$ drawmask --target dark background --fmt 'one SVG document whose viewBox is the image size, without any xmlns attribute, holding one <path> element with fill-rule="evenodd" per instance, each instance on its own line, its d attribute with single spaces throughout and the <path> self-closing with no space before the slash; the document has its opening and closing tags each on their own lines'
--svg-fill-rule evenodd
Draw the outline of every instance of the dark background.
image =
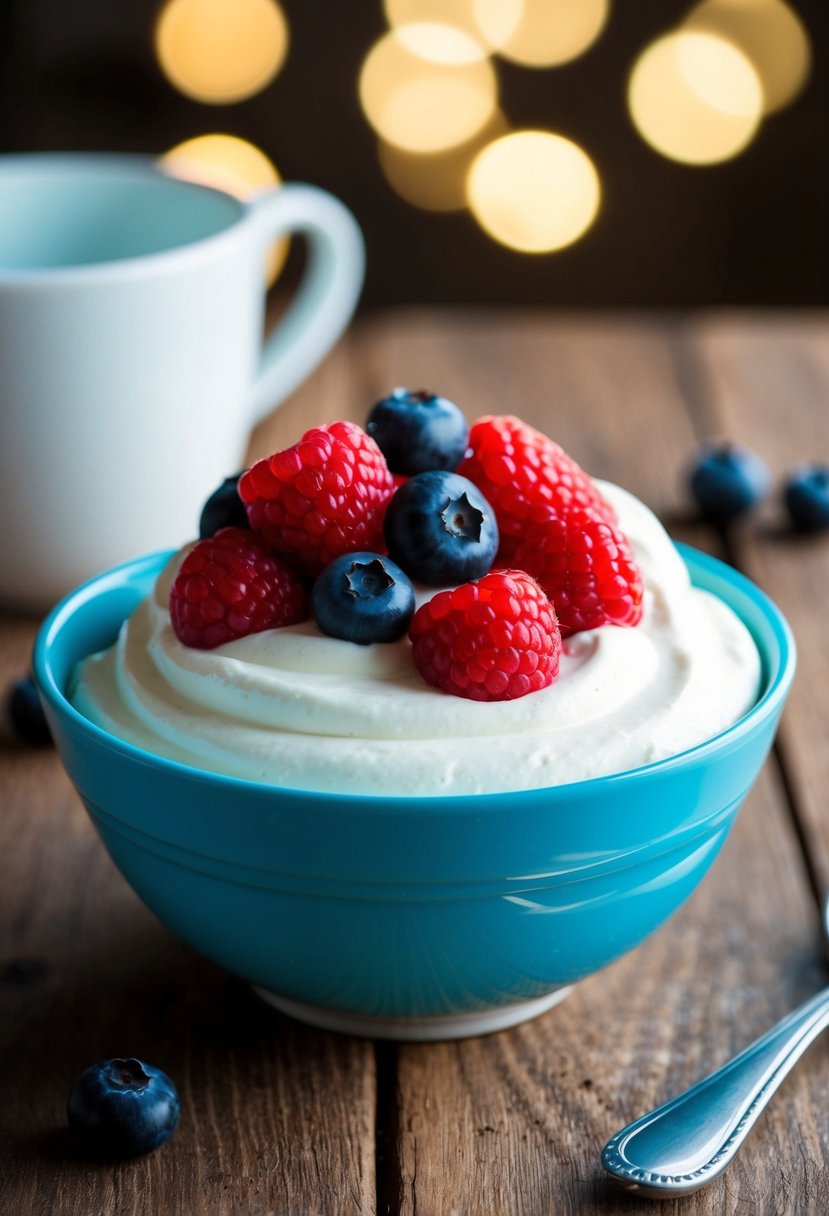
<svg viewBox="0 0 829 1216">
<path fill-rule="evenodd" d="M 527 303 L 578 306 L 818 305 L 827 303 L 829 277 L 827 116 L 829 112 L 829 3 L 813 0 L 793 4 L 809 31 L 814 56 L 810 81 L 790 107 L 768 118 L 749 149 L 732 161 L 701 169 L 659 157 L 636 133 L 626 113 L 625 86 L 630 66 L 643 46 L 686 15 L 689 0 L 615 0 L 606 30 L 584 56 L 555 69 L 531 70 L 497 60 L 502 105 L 512 126 L 548 127 L 584 144 L 602 177 L 603 203 L 597 223 L 575 246 L 549 255 L 529 256 L 498 246 L 465 213 L 440 215 L 417 210 L 397 196 L 380 173 L 374 135 L 358 107 L 357 80 L 364 55 L 386 27 L 380 0 L 282 0 L 292 36 L 288 58 L 274 82 L 256 97 L 230 106 L 206 106 L 183 97 L 166 81 L 154 57 L 152 39 L 158 0 L 0 0 L 0 150 L 124 150 L 157 154 L 188 137 L 216 130 L 247 138 L 267 152 L 286 180 L 307 180 L 331 189 L 353 209 L 366 234 L 370 259 L 363 305 L 415 302 Z"/>
</svg>

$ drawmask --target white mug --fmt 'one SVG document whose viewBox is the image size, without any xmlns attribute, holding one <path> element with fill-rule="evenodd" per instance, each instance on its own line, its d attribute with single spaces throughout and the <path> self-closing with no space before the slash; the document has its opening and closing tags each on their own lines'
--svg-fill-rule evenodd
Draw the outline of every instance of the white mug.
<svg viewBox="0 0 829 1216">
<path fill-rule="evenodd" d="M 353 313 L 362 283 L 364 258 L 362 237 L 353 216 L 333 196 L 308 185 L 287 184 L 245 203 L 215 190 L 167 176 L 144 157 L 66 154 L 0 156 L 0 602 L 20 608 L 42 611 L 79 581 L 138 553 L 181 543 L 196 532 L 200 505 L 221 480 L 240 468 L 250 428 L 302 381 L 336 341 Z M 297 232 L 309 241 L 308 266 L 295 300 L 263 347 L 265 252 L 275 238 Z"/>
</svg>

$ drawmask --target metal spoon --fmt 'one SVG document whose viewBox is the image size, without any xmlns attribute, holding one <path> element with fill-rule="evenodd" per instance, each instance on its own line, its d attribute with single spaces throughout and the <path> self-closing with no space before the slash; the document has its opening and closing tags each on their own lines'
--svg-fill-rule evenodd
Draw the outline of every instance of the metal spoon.
<svg viewBox="0 0 829 1216">
<path fill-rule="evenodd" d="M 815 1038 L 829 1025 L 829 988 L 825 988 L 728 1063 L 680 1095 L 617 1132 L 604 1147 L 601 1158 L 604 1169 L 627 1190 L 648 1198 L 667 1199 L 689 1194 L 718 1177 L 730 1164 L 774 1092 Z M 829 895 L 821 912 L 824 938 L 829 940 Z"/>
</svg>

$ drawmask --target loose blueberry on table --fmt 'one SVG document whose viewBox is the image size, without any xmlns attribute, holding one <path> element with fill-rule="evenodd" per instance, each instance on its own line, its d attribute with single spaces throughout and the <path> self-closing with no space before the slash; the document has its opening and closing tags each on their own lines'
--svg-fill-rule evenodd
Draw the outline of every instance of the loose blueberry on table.
<svg viewBox="0 0 829 1216">
<path fill-rule="evenodd" d="M 798 469 L 788 479 L 784 488 L 784 504 L 794 527 L 803 532 L 818 532 L 829 529 L 829 465 L 813 464 Z"/>
<path fill-rule="evenodd" d="M 690 470 L 689 485 L 694 498 L 704 515 L 719 522 L 726 522 L 737 518 L 755 507 L 767 496 L 771 482 L 769 470 L 760 457 L 750 450 L 731 443 L 717 445 L 704 445 L 697 455 Z"/>
<path fill-rule="evenodd" d="M 397 490 L 386 510 L 384 532 L 390 555 L 414 579 L 430 585 L 443 586 L 480 577 L 490 569 L 498 549 L 499 535 L 494 513 L 489 503 L 473 483 L 455 473 L 436 470 L 417 474 Z"/>
<path fill-rule="evenodd" d="M 45 746 L 52 742 L 51 733 L 43 709 L 38 691 L 31 677 L 27 676 L 14 682 L 9 689 L 6 695 L 5 715 L 14 735 L 20 742 L 32 746 Z"/>
<path fill-rule="evenodd" d="M 465 417 L 457 405 L 445 398 L 425 390 L 412 391 L 398 387 L 371 409 L 365 430 L 378 444 L 392 473 L 412 475 L 433 470 L 455 470 L 465 454 L 469 431 Z"/>
<path fill-rule="evenodd" d="M 108 1158 L 128 1158 L 149 1153 L 167 1141 L 176 1129 L 180 1113 L 180 1104 L 175 1085 L 164 1072 L 135 1058 L 113 1058 L 92 1066 L 81 1075 L 70 1092 L 67 1109 L 69 1125 L 81 1146 L 92 1155 Z"/>
<path fill-rule="evenodd" d="M 248 521 L 245 506 L 238 494 L 238 483 L 241 473 L 226 478 L 206 501 L 202 509 L 199 525 L 199 538 L 212 536 L 223 528 L 228 526 L 248 528 Z"/>
</svg>

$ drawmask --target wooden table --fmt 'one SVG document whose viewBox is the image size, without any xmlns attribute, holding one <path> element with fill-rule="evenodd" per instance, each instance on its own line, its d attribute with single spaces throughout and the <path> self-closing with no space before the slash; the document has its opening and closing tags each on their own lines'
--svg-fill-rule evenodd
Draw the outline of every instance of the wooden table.
<svg viewBox="0 0 829 1216">
<path fill-rule="evenodd" d="M 438 1045 L 377 1045 L 308 1029 L 268 1010 L 244 986 L 191 952 L 156 921 L 115 872 L 52 751 L 2 751 L 0 1022 L 0 1212 L 16 1214 L 241 1214 L 370 1213 L 418 1216 L 648 1212 L 655 1209 L 618 1192 L 601 1173 L 597 1153 L 613 1130 L 711 1070 L 826 982 L 817 917 L 817 895 L 829 882 L 829 651 L 825 610 L 829 593 L 829 540 L 789 537 L 776 504 L 734 538 L 729 556 L 770 592 L 789 616 L 800 644 L 800 671 L 775 751 L 711 874 L 677 917 L 635 953 L 579 985 L 563 1005 L 530 1024 L 486 1038 Z M 720 552 L 718 535 L 688 520 L 680 469 L 702 436 L 729 436 L 758 448 L 779 478 L 801 458 L 829 457 L 829 320 L 814 316 L 597 319 L 549 314 L 429 311 L 366 318 L 297 395 L 253 436 L 252 457 L 292 441 L 304 427 L 347 415 L 362 420 L 369 405 L 395 383 L 436 386 L 474 415 L 514 411 L 552 434 L 594 474 L 620 481 L 654 507 L 681 537 Z M 688 1213 L 826 1213 L 829 1209 L 829 1051 L 820 1042 L 785 1084 L 726 1176 L 695 1196 L 661 1210 Z M 73 1156 L 63 1128 L 65 1095 L 78 1072 L 101 1057 L 133 1053 L 167 1069 L 180 1087 L 184 1116 L 171 1144 L 147 1158 L 113 1166 L 90 1165 Z M 0 668 L 4 683 L 25 668 L 35 624 L 10 619 L 3 623 Z"/>
</svg>

